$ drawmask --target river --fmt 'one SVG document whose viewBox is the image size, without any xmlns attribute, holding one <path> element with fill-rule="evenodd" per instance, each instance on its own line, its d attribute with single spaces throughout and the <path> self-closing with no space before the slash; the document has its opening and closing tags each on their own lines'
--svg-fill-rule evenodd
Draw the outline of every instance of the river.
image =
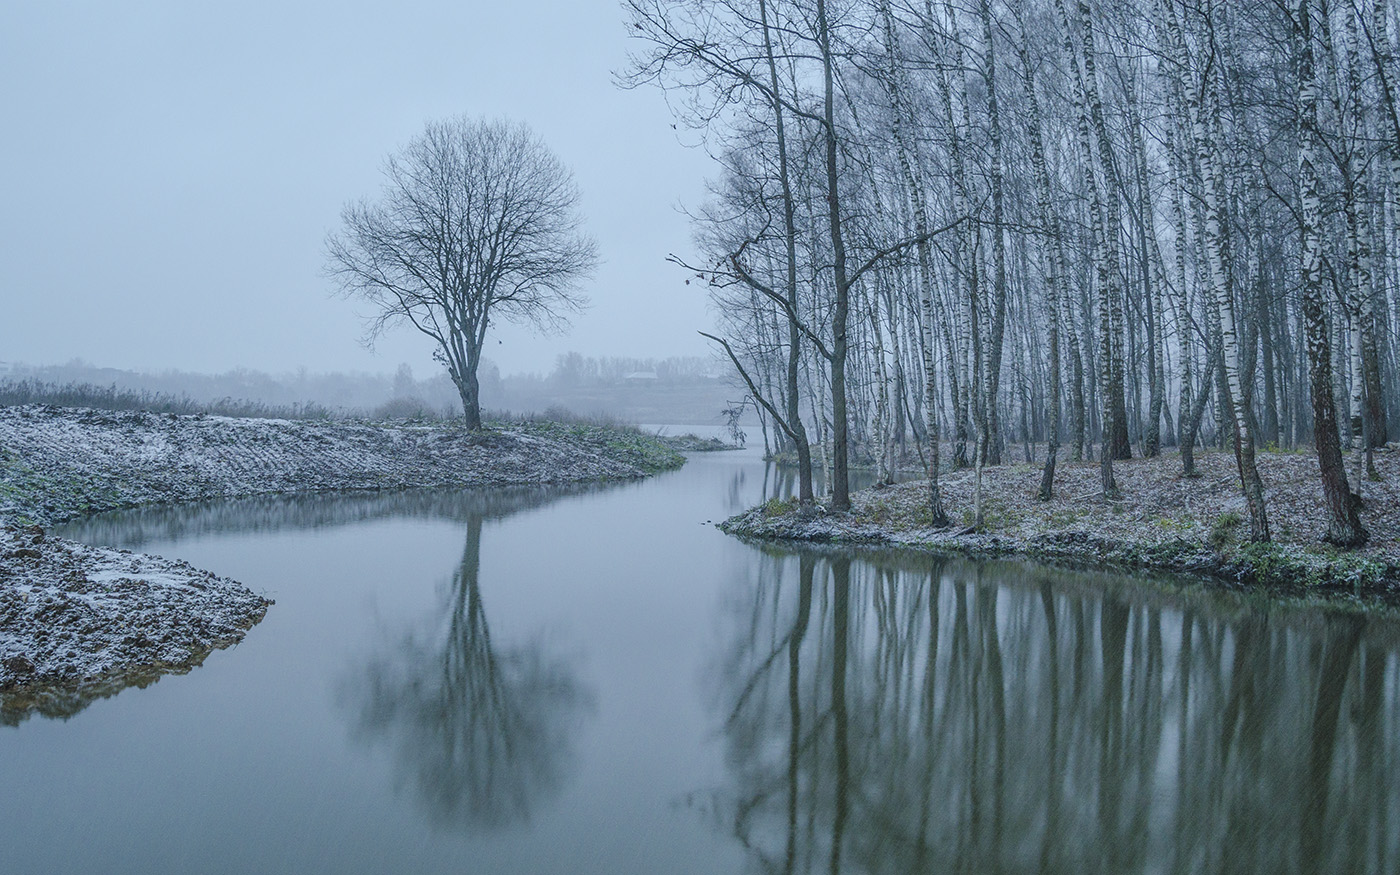
<svg viewBox="0 0 1400 875">
<path fill-rule="evenodd" d="M 200 668 L 96 701 L 64 720 L 36 717 L 0 730 L 0 862 L 13 873 L 430 873 L 1055 872 L 1392 872 L 1400 870 L 1400 629 L 1392 621 L 1280 606 L 1179 581 L 1136 581 L 1012 562 L 976 563 L 909 554 L 754 547 L 719 533 L 710 523 L 794 488 L 750 452 L 693 455 L 685 468 L 641 482 L 588 488 L 265 499 L 108 515 L 68 528 L 65 536 L 176 557 L 236 578 L 277 601 L 239 647 L 212 653 Z"/>
</svg>

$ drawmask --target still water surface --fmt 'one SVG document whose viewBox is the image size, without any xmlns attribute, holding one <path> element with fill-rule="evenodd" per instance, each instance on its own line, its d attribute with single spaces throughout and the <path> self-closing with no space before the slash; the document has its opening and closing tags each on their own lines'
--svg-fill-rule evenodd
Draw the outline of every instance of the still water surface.
<svg viewBox="0 0 1400 875">
<path fill-rule="evenodd" d="M 238 648 L 213 653 L 201 668 L 96 702 L 65 721 L 34 717 L 0 733 L 0 869 L 18 873 L 288 872 L 659 873 L 824 872 L 1395 872 L 1400 864 L 1400 637 L 1394 624 L 1016 563 L 973 563 L 907 555 L 750 547 L 705 524 L 790 489 L 750 453 L 695 455 L 683 470 L 612 488 L 260 500 L 110 516 L 71 529 L 70 536 L 183 558 L 263 590 L 278 602 Z"/>
</svg>

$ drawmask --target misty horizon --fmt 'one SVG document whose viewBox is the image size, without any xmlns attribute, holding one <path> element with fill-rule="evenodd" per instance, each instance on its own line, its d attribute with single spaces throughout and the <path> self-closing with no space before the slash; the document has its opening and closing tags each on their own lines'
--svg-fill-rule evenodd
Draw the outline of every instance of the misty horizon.
<svg viewBox="0 0 1400 875">
<path fill-rule="evenodd" d="M 0 90 L 0 106 L 10 123 L 0 182 L 8 206 L 0 217 L 6 317 L 0 324 L 0 360 L 46 366 L 82 359 L 125 370 L 374 372 L 406 362 L 421 376 L 433 369 L 433 343 L 410 329 L 397 329 L 369 351 L 361 343 L 369 308 L 338 296 L 324 272 L 325 242 L 346 203 L 376 195 L 385 158 L 432 120 L 458 115 L 511 119 L 529 124 L 576 174 L 586 228 L 598 241 L 602 265 L 582 291 L 591 301 L 565 334 L 547 335 L 502 322 L 492 324 L 487 343 L 504 373 L 545 372 L 567 350 L 597 357 L 624 347 L 644 358 L 707 352 L 695 331 L 710 325 L 705 292 L 664 258 L 691 245 L 688 219 L 679 206 L 699 203 L 710 158 L 679 142 L 670 111 L 655 93 L 617 89 L 612 75 L 627 65 L 628 35 L 614 8 L 534 2 L 505 7 L 400 5 L 388 20 L 381 10 L 325 4 L 248 4 L 217 10 L 163 2 L 121 8 L 82 2 L 6 5 L 0 12 L 0 80 L 24 85 Z"/>
<path fill-rule="evenodd" d="M 314 372 L 307 369 L 277 373 L 239 367 L 219 374 L 171 370 L 151 372 L 112 368 L 77 359 L 58 366 L 0 362 L 0 403 L 45 403 L 127 409 L 133 406 L 167 412 L 207 412 L 238 416 L 315 417 L 330 415 L 375 418 L 459 418 L 462 412 L 455 385 L 440 367 L 420 372 L 404 361 L 393 372 Z M 503 373 L 493 361 L 483 360 L 480 373 L 484 406 L 492 416 L 564 415 L 602 418 L 625 423 L 719 426 L 724 412 L 744 394 L 718 357 L 680 356 L 657 358 L 618 356 L 596 358 L 572 351 L 558 355 L 547 372 Z M 756 423 L 752 409 L 745 408 L 744 424 Z"/>
</svg>

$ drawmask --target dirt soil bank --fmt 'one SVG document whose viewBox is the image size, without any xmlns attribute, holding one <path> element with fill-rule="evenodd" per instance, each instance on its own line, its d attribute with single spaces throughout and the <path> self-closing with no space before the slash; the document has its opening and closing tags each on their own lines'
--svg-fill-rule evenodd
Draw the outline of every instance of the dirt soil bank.
<svg viewBox="0 0 1400 875">
<path fill-rule="evenodd" d="M 972 555 L 1021 555 L 1069 563 L 1205 574 L 1234 585 L 1263 585 L 1281 595 L 1400 605 L 1400 444 L 1376 452 L 1377 480 L 1362 481 L 1363 521 L 1372 538 L 1360 551 L 1338 551 L 1320 541 L 1326 521 L 1315 457 L 1304 453 L 1267 452 L 1259 455 L 1274 543 L 1247 544 L 1248 518 L 1232 454 L 1199 450 L 1197 478 L 1182 478 L 1177 454 L 1115 463 L 1115 477 L 1123 498 L 1107 503 L 1100 496 L 1098 463 L 1063 463 L 1057 468 L 1055 497 L 1047 503 L 1036 500 L 1041 470 L 1038 465 L 1013 465 L 986 469 L 983 476 L 984 527 L 973 532 L 975 477 L 972 471 L 951 472 L 941 479 L 944 506 L 954 525 L 940 530 L 929 526 L 927 479 L 854 493 L 849 515 L 825 511 L 804 518 L 792 502 L 772 501 L 723 522 L 721 529 L 749 538 L 903 546 Z"/>
<path fill-rule="evenodd" d="M 593 426 L 527 422 L 474 433 L 453 425 L 292 421 L 81 410 L 41 406 L 0 408 L 0 722 L 15 723 L 34 712 L 63 717 L 132 683 L 147 684 L 166 672 L 189 670 L 214 649 L 238 642 L 272 603 L 237 582 L 175 561 L 86 545 L 46 535 L 42 527 L 90 514 L 145 505 L 277 494 L 579 483 L 636 478 L 684 464 L 680 453 L 637 431 Z"/>
<path fill-rule="evenodd" d="M 0 723 L 14 724 L 33 710 L 51 716 L 69 716 L 93 700 L 134 683 L 143 684 L 165 673 L 188 671 L 214 649 L 237 643 L 273 602 L 230 580 L 176 561 L 47 537 L 39 527 L 0 529 Z"/>
</svg>

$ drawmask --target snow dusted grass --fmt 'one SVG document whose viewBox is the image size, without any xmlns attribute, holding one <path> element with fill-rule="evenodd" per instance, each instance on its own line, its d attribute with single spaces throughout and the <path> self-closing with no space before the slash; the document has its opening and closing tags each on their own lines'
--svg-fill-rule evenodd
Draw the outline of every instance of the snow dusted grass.
<svg viewBox="0 0 1400 875">
<path fill-rule="evenodd" d="M 518 423 L 474 433 L 452 424 L 372 423 L 251 419 L 25 406 L 0 409 L 0 522 L 47 525 L 98 512 L 150 504 L 285 493 L 527 485 L 628 479 L 681 465 L 682 456 L 636 430 L 580 424 Z"/>
<path fill-rule="evenodd" d="M 929 527 L 927 479 L 853 494 L 851 514 L 825 513 L 803 519 L 790 502 L 771 502 L 722 523 L 724 531 L 747 537 L 905 546 L 981 555 L 1022 554 L 1051 560 L 1205 574 L 1236 583 L 1263 584 L 1283 594 L 1329 593 L 1353 597 L 1360 594 L 1392 602 L 1400 595 L 1400 444 L 1376 452 L 1377 480 L 1363 480 L 1363 521 L 1372 540 L 1359 551 L 1337 551 L 1319 540 L 1327 524 L 1315 459 L 1310 453 L 1266 452 L 1259 455 L 1274 542 L 1263 546 L 1241 542 L 1248 533 L 1248 512 L 1241 495 L 1233 454 L 1198 450 L 1198 478 L 1181 478 L 1177 454 L 1114 463 L 1121 500 L 1106 503 L 1100 496 L 1098 463 L 1062 464 L 1057 468 L 1055 497 L 1047 503 L 1036 499 L 1041 470 L 1038 465 L 1007 465 L 985 470 L 983 486 L 984 527 L 974 530 L 974 473 L 966 470 L 945 475 L 941 481 L 944 506 L 954 525 L 943 530 Z"/>
<path fill-rule="evenodd" d="M 47 537 L 40 527 L 98 512 L 154 504 L 294 493 L 578 484 L 639 477 L 682 465 L 683 456 L 635 429 L 526 421 L 477 432 L 446 424 L 298 421 L 73 409 L 32 405 L 0 408 L 0 722 L 15 724 L 34 711 L 53 716 L 73 715 L 93 699 L 197 665 L 213 649 L 236 643 L 272 603 L 235 582 L 178 562 Z"/>
</svg>

